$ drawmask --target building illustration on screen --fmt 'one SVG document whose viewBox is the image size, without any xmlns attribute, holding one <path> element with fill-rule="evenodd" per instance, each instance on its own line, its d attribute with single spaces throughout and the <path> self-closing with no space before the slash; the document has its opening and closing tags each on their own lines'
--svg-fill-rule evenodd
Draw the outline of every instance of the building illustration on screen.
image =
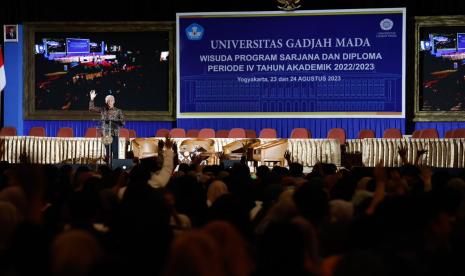
<svg viewBox="0 0 465 276">
<path fill-rule="evenodd" d="M 399 91 L 396 91 L 397 83 L 401 81 L 401 75 L 390 74 L 378 75 L 369 75 L 363 76 L 346 74 L 341 82 L 300 82 L 292 85 L 276 82 L 258 82 L 242 85 L 232 78 L 226 81 L 224 77 L 206 76 L 201 75 L 185 77 L 181 83 L 181 89 L 186 92 L 182 95 L 181 112 L 249 112 L 253 113 L 270 112 L 308 113 L 315 112 L 354 112 L 362 110 L 369 112 L 377 112 L 394 109 L 399 104 L 394 96 Z M 264 74 L 259 76 L 268 76 Z"/>
</svg>

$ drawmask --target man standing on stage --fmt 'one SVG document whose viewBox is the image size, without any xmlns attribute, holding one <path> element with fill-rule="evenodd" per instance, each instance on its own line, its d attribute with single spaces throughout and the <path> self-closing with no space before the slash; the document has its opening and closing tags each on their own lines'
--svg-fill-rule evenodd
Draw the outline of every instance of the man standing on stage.
<svg viewBox="0 0 465 276">
<path fill-rule="evenodd" d="M 112 140 L 111 145 L 111 151 L 110 149 L 110 145 L 106 145 L 106 151 L 108 160 L 111 162 L 111 159 L 118 159 L 118 149 L 119 127 L 123 126 L 125 122 L 124 117 L 122 110 L 115 107 L 115 99 L 113 95 L 107 95 L 105 98 L 105 107 L 96 107 L 94 104 L 94 100 L 97 95 L 96 91 L 91 89 L 90 94 L 89 111 L 99 112 L 101 113 L 102 127 L 102 135 L 106 138 L 105 136 L 111 136 Z"/>
</svg>

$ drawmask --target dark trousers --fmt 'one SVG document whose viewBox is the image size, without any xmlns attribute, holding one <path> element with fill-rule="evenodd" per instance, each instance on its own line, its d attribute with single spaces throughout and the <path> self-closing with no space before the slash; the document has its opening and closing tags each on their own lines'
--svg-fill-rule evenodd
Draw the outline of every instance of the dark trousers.
<svg viewBox="0 0 465 276">
<path fill-rule="evenodd" d="M 111 159 L 119 159 L 119 153 L 118 155 L 119 149 L 119 137 L 117 136 L 112 136 L 112 142 L 110 145 L 106 145 L 106 153 L 108 158 Z M 111 152 L 111 156 L 109 155 Z"/>
</svg>

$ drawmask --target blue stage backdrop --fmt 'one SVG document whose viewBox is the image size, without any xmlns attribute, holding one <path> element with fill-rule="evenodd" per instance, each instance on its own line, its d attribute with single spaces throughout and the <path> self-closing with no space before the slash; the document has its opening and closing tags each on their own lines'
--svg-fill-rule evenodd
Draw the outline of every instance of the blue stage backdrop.
<svg viewBox="0 0 465 276">
<path fill-rule="evenodd" d="M 262 128 L 273 128 L 277 130 L 278 137 L 286 138 L 289 137 L 293 128 L 306 128 L 311 131 L 313 138 L 326 138 L 328 131 L 332 128 L 342 128 L 346 130 L 347 138 L 356 138 L 360 130 L 365 129 L 370 129 L 375 131 L 377 137 L 382 137 L 384 130 L 388 128 L 396 128 L 400 129 L 402 133 L 405 133 L 405 119 L 357 119 L 335 118 L 321 119 L 323 118 L 311 119 L 289 119 L 281 118 L 259 119 L 231 118 L 224 119 L 179 119 L 176 126 L 188 129 L 192 128 L 197 129 L 205 128 L 224 129 L 230 129 L 236 127 L 256 130 L 257 136 Z"/>
<path fill-rule="evenodd" d="M 405 92 L 405 8 L 400 8 L 386 9 L 306 11 L 290 12 L 203 13 L 177 14 L 177 82 L 177 118 L 339 118 L 405 118 L 404 106 Z"/>
<path fill-rule="evenodd" d="M 47 136 L 56 136 L 56 135 L 60 127 L 69 127 L 73 128 L 75 138 L 76 137 L 83 137 L 87 129 L 91 127 L 98 127 L 101 123 L 98 121 L 92 121 L 84 120 L 80 121 L 72 120 L 68 121 L 60 120 L 24 120 L 24 134 L 27 135 L 32 127 L 40 126 L 45 128 Z M 157 121 L 126 121 L 125 128 L 131 129 L 135 130 L 138 137 L 151 137 L 155 136 L 156 130 L 162 128 L 170 129 L 173 128 L 173 122 Z"/>
<path fill-rule="evenodd" d="M 465 122 L 416 122 L 415 125 L 415 129 L 418 130 L 430 128 L 434 128 L 437 129 L 440 137 L 444 137 L 446 132 L 449 130 L 454 129 L 461 128 L 465 128 Z"/>
</svg>

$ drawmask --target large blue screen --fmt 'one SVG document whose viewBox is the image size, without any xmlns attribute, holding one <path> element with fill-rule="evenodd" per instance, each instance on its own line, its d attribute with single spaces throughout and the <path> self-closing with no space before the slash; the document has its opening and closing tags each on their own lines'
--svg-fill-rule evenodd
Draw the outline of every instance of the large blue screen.
<svg viewBox="0 0 465 276">
<path fill-rule="evenodd" d="M 177 14 L 177 114 L 178 118 L 214 118 L 313 117 L 404 118 L 405 56 L 405 8 L 388 9 L 307 11 L 289 12 L 207 13 Z"/>
</svg>

